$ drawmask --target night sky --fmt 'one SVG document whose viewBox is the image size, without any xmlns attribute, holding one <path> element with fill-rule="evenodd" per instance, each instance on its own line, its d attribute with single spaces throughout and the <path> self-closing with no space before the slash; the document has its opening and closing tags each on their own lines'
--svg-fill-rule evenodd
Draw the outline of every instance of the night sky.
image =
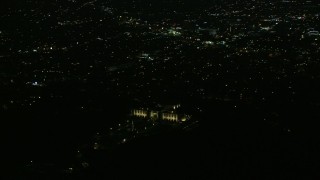
<svg viewBox="0 0 320 180">
<path fill-rule="evenodd" d="M 125 179 L 131 178 L 156 179 L 278 179 L 317 179 L 320 165 L 318 155 L 320 148 L 320 136 L 318 123 L 320 116 L 320 3 L 314 0 L 225 0 L 91 0 L 5 0 L 0 7 L 0 115 L 2 136 L 0 157 L 1 165 L 0 178 L 7 179 Z"/>
</svg>

